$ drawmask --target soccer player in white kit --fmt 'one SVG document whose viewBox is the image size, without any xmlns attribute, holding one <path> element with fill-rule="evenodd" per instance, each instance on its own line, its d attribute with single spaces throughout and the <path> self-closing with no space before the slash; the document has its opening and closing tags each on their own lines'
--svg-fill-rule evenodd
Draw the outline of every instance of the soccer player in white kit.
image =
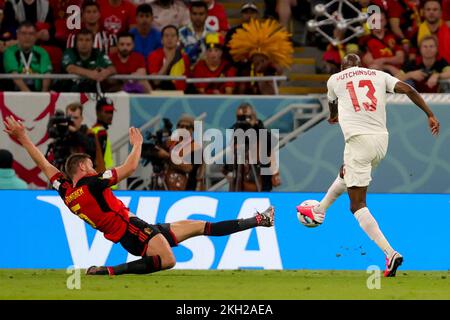
<svg viewBox="0 0 450 320">
<path fill-rule="evenodd" d="M 386 92 L 406 94 L 414 103 L 426 113 L 431 133 L 436 136 L 439 132 L 439 122 L 418 92 L 407 84 L 384 72 L 360 67 L 361 63 L 359 56 L 350 54 L 343 58 L 340 72 L 331 76 L 327 82 L 330 113 L 328 122 L 332 124 L 339 123 L 345 139 L 344 163 L 336 179 L 328 190 L 325 196 L 318 205 L 309 207 L 297 207 L 297 210 L 303 214 L 314 217 L 317 222 L 322 223 L 325 217 L 325 212 L 338 197 L 347 190 L 350 200 L 351 211 L 363 230 L 378 246 L 386 254 L 386 269 L 384 273 L 385 278 L 395 276 L 397 268 L 403 263 L 403 257 L 391 247 L 366 205 L 366 193 L 371 180 L 371 172 L 386 155 L 388 144 L 388 132 L 386 126 Z"/>
</svg>

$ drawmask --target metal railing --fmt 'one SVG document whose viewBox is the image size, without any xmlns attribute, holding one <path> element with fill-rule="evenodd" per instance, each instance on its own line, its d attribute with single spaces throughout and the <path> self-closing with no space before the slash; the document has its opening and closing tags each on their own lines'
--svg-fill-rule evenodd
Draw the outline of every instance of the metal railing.
<svg viewBox="0 0 450 320">
<path fill-rule="evenodd" d="M 277 76 L 235 77 L 204 78 L 190 78 L 183 76 L 152 75 L 116 75 L 109 76 L 108 79 L 117 80 L 150 80 L 161 81 L 168 80 L 183 81 L 194 84 L 207 82 L 211 83 L 234 82 L 249 82 L 272 81 L 273 85 L 274 85 L 275 95 L 279 94 L 278 82 L 288 80 L 287 76 Z M 73 74 L 27 74 L 12 73 L 8 74 L 0 74 L 0 79 L 16 79 L 39 80 L 45 79 L 58 80 L 72 80 L 87 79 L 84 77 Z"/>
</svg>

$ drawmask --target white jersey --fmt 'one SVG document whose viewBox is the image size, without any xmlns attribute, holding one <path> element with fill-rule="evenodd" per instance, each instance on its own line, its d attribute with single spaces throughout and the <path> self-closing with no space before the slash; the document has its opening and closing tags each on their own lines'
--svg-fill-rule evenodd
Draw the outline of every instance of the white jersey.
<svg viewBox="0 0 450 320">
<path fill-rule="evenodd" d="M 386 121 L 386 102 L 387 92 L 393 93 L 396 84 L 399 80 L 385 72 L 371 69 L 356 67 L 352 67 L 332 75 L 327 82 L 328 92 L 328 100 L 331 102 L 338 100 L 338 111 L 339 121 L 345 140 L 355 135 L 366 134 L 387 134 Z"/>
</svg>

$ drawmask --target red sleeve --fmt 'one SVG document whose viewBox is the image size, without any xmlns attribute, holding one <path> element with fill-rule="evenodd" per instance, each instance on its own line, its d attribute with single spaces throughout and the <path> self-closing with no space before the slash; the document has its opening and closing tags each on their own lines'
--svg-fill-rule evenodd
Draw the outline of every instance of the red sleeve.
<svg viewBox="0 0 450 320">
<path fill-rule="evenodd" d="M 144 68 L 144 69 L 146 68 L 145 59 L 143 55 L 135 52 L 132 57 L 134 65 L 134 73 L 137 69 Z"/>
<path fill-rule="evenodd" d="M 228 69 L 226 73 L 225 72 L 226 77 L 235 77 L 237 73 L 237 70 L 233 67 L 232 67 Z M 235 87 L 235 83 L 230 81 L 225 83 L 225 87 L 230 87 L 234 88 Z"/>
<path fill-rule="evenodd" d="M 221 4 L 218 4 L 216 3 L 217 6 L 219 6 L 220 10 L 218 10 L 219 27 L 219 31 L 228 31 L 229 27 L 228 21 L 225 9 L 224 8 Z"/>
<path fill-rule="evenodd" d="M 60 172 L 57 173 L 50 178 L 50 182 L 53 186 L 53 183 L 57 180 L 61 180 L 65 178 L 63 174 Z"/>
<path fill-rule="evenodd" d="M 450 21 L 450 0 L 443 0 L 442 6 L 443 8 L 443 16 L 444 20 Z"/>
<path fill-rule="evenodd" d="M 195 66 L 193 71 L 192 72 L 192 77 L 195 78 L 202 78 L 207 77 L 204 72 L 204 63 L 203 61 L 199 61 Z M 208 83 L 204 82 L 202 83 L 195 83 L 195 87 L 198 88 L 206 88 L 208 85 Z"/>
<path fill-rule="evenodd" d="M 118 177 L 117 172 L 115 168 L 109 170 L 107 170 L 97 175 L 98 179 L 94 180 L 96 182 L 94 182 L 96 186 L 97 187 L 101 189 L 105 189 L 114 185 L 118 183 Z"/>
<path fill-rule="evenodd" d="M 189 76 L 190 65 L 190 61 L 188 56 L 184 53 L 182 53 L 182 57 L 184 61 L 185 69 L 184 75 L 187 76 Z"/>
<path fill-rule="evenodd" d="M 128 7 L 127 10 L 129 15 L 128 16 L 128 27 L 129 27 L 136 24 L 136 7 L 133 3 L 129 2 L 126 2 Z"/>
<path fill-rule="evenodd" d="M 388 11 L 388 18 L 401 18 L 402 12 L 403 14 L 403 8 L 395 1 L 391 1 L 389 2 Z"/>
<path fill-rule="evenodd" d="M 160 53 L 163 50 L 158 49 L 149 54 L 149 55 L 147 59 L 148 73 L 149 74 L 151 75 L 152 74 L 158 73 L 161 68 L 162 64 L 162 57 Z"/>
</svg>

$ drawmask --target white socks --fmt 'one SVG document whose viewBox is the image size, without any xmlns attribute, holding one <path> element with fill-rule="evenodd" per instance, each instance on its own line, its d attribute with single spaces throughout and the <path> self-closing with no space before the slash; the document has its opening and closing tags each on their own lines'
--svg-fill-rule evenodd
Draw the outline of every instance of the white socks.
<svg viewBox="0 0 450 320">
<path fill-rule="evenodd" d="M 370 239 L 374 241 L 385 254 L 389 258 L 395 252 L 386 239 L 380 229 L 377 222 L 371 214 L 368 208 L 364 207 L 355 212 L 354 215 L 356 219 L 359 223 L 361 227 L 369 237 Z"/>
<path fill-rule="evenodd" d="M 341 194 L 347 191 L 347 188 L 345 183 L 343 179 L 338 175 L 334 182 L 332 184 L 329 188 L 324 198 L 323 198 L 318 206 L 314 208 L 314 212 L 324 214 L 329 207 L 334 203 Z"/>
</svg>

